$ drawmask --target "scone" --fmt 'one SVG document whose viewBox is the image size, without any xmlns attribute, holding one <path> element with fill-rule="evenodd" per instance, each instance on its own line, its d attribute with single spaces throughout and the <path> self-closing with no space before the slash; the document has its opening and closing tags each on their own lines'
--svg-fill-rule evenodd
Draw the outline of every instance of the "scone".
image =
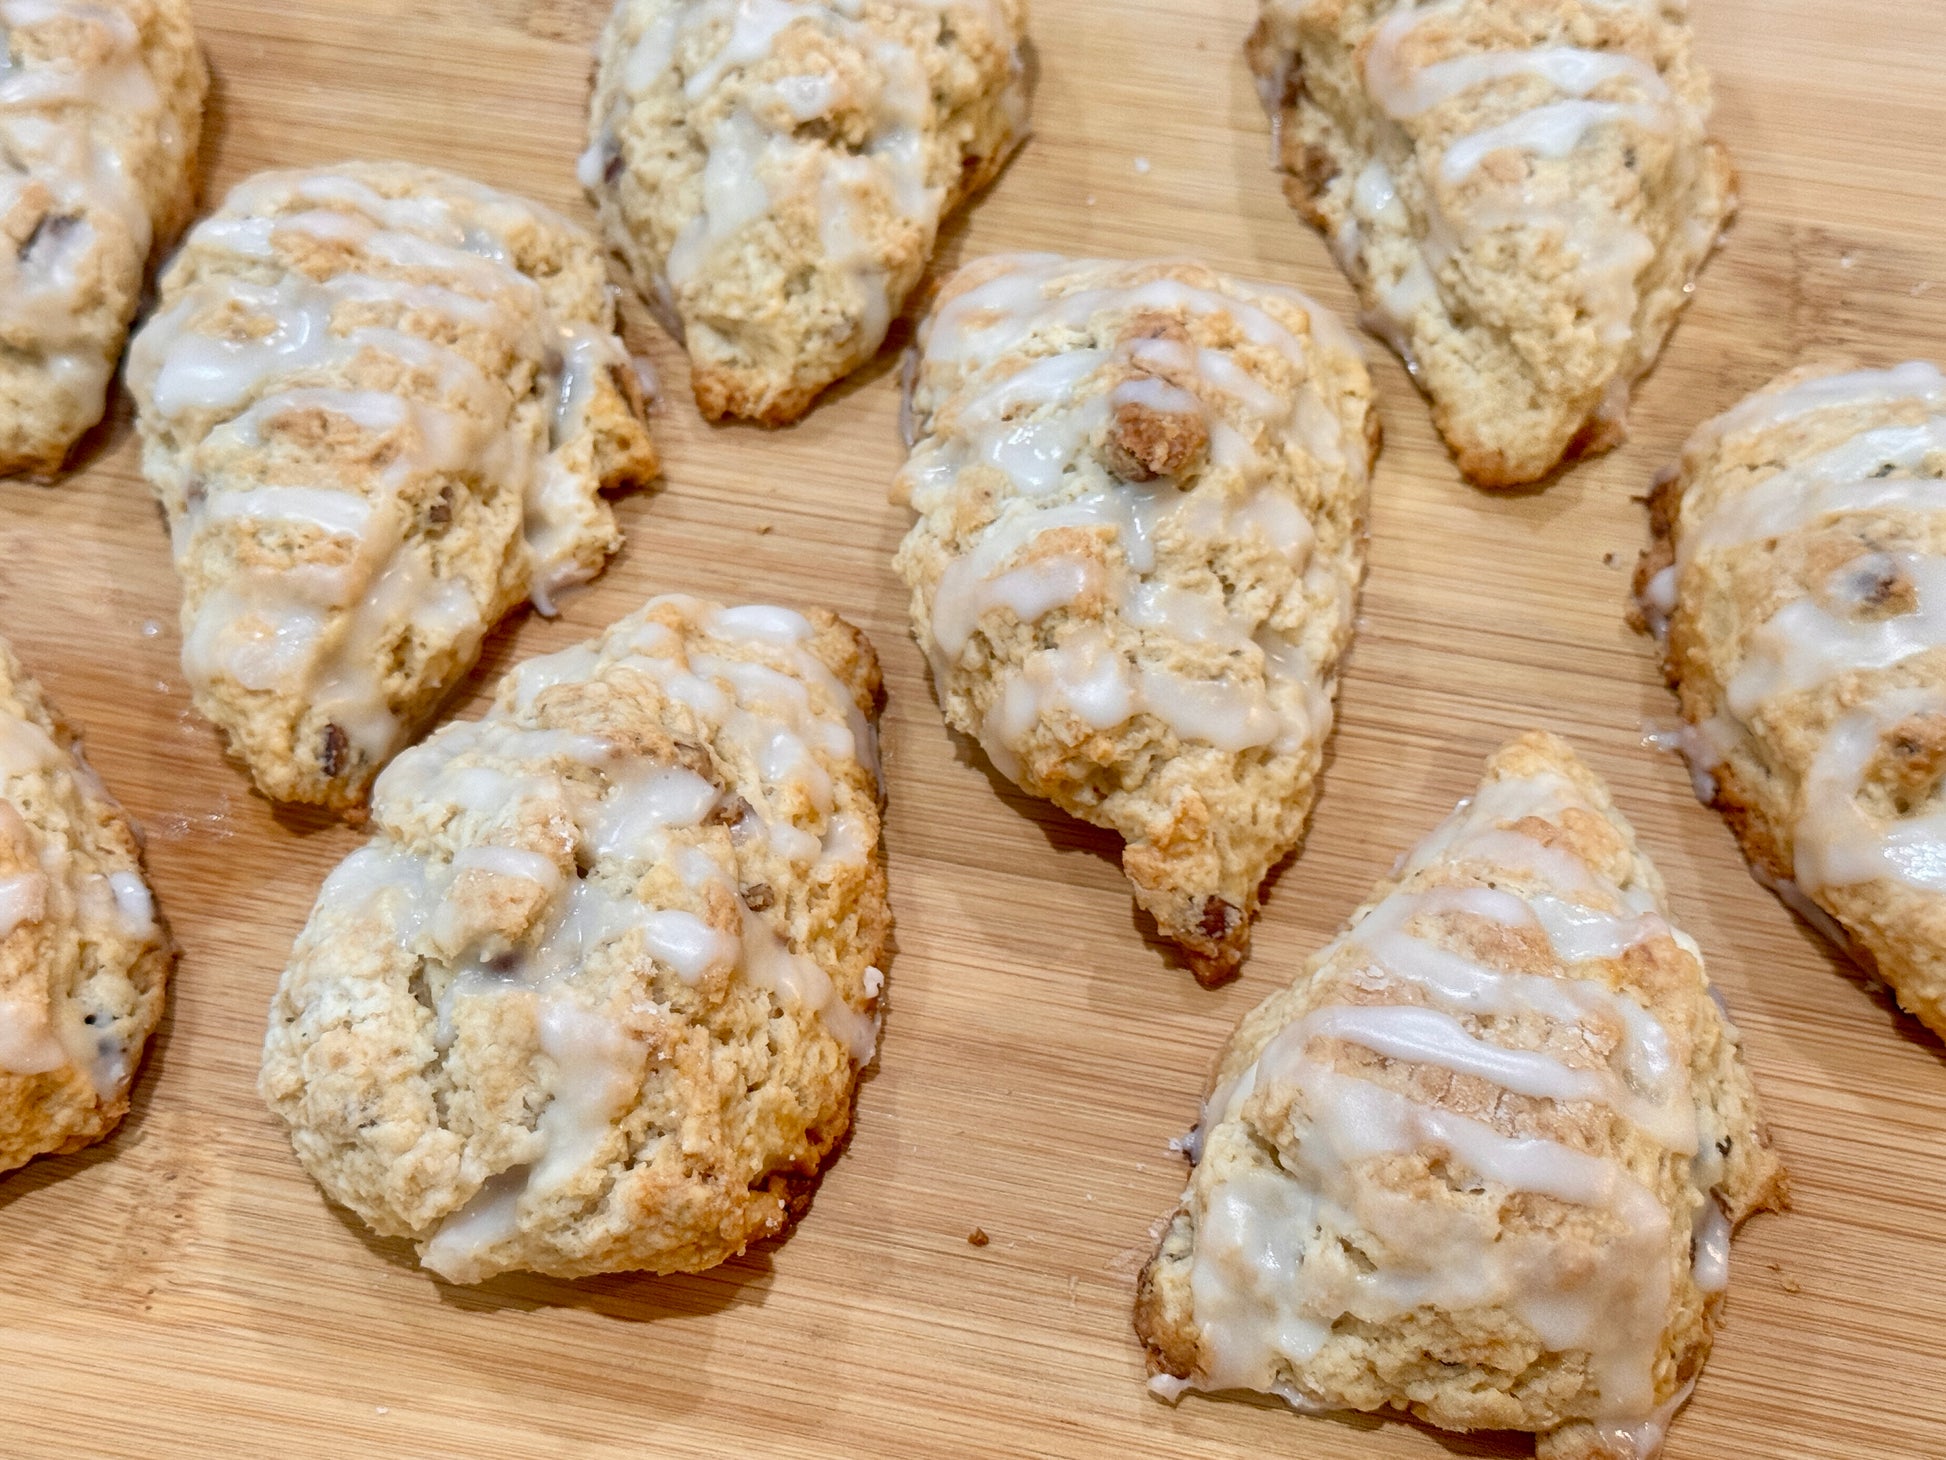
<svg viewBox="0 0 1946 1460">
<path fill-rule="evenodd" d="M 1293 291 L 1231 280 L 1193 262 L 1116 263 L 1019 254 L 978 260 L 952 276 L 922 330 L 909 407 L 918 439 L 895 492 L 920 514 L 895 561 L 911 592 L 912 622 L 949 724 L 981 743 L 996 768 L 1023 789 L 1126 838 L 1122 863 L 1140 902 L 1207 985 L 1231 976 L 1245 955 L 1263 878 L 1299 841 L 1313 801 L 1363 565 L 1367 477 L 1379 434 L 1369 378 L 1355 343 L 1330 316 Z"/>
<path fill-rule="evenodd" d="M 54 472 L 77 439 L 101 418 L 117 359 L 139 302 L 149 259 L 172 239 L 189 215 L 193 199 L 207 73 L 193 34 L 187 0 L 14 0 L 0 14 L 4 91 L 0 96 L 0 385 L 0 471 Z"/>
<path fill-rule="evenodd" d="M 1275 155 L 1293 205 L 1321 231 L 1362 297 L 1368 325 L 1395 347 L 1431 401 L 1435 421 L 1468 478 L 1491 488 L 1536 482 L 1574 453 L 1603 449 L 1622 438 L 1632 384 L 1651 367 L 1735 203 L 1727 154 L 1706 136 L 1712 97 L 1680 0 L 1454 0 L 1431 6 L 1396 0 L 1266 0 L 1248 51 L 1274 125 Z"/>
<path fill-rule="evenodd" d="M 125 1116 L 133 1077 L 162 1012 L 174 952 L 142 872 L 138 832 L 83 759 L 76 737 L 63 725 L 4 640 L 0 640 L 0 1171 L 11 1170 L 39 1154 L 75 1151 L 105 1137 Z"/>
<path fill-rule="evenodd" d="M 428 1268 L 457 1283 L 520 1268 L 568 1277 L 622 1269 L 701 1270 L 782 1229 L 807 1202 L 817 1170 L 848 1129 L 857 1073 L 874 1055 L 890 927 L 881 857 L 876 731 L 882 684 L 865 637 L 832 614 L 661 597 L 585 644 L 518 666 L 484 720 L 449 725 L 393 762 L 374 788 L 375 837 L 327 880 L 273 1000 L 260 1087 L 319 1185 L 382 1234 L 412 1238 Z"/>
<path fill-rule="evenodd" d="M 318 172 L 266 172 L 236 187 L 218 212 L 197 226 L 162 278 L 159 308 L 131 345 L 128 379 L 138 406 L 144 469 L 168 516 L 183 592 L 184 669 L 199 709 L 219 726 L 266 796 L 346 810 L 361 806 L 372 778 L 476 660 L 484 632 L 528 597 L 545 613 L 561 589 L 596 576 L 621 539 L 600 490 L 648 480 L 657 470 L 634 370 L 615 333 L 615 308 L 596 241 L 551 211 L 443 172 L 395 163 L 351 163 Z"/>
<path fill-rule="evenodd" d="M 1294 983 L 1246 1016 L 1224 1050 L 1195 1136 L 1191 1182 L 1139 1284 L 1135 1318 L 1159 1395 L 1246 1388 L 1279 1395 L 1301 1410 L 1401 1411 L 1443 1428 L 1533 1431 L 1539 1460 L 1647 1460 L 1701 1371 L 1721 1312 L 1732 1228 L 1757 1207 L 1782 1205 L 1785 1179 L 1760 1121 L 1736 1034 L 1714 1000 L 1695 942 L 1669 923 L 1663 885 L 1598 779 L 1554 736 L 1528 733 L 1493 755 L 1479 790 L 1390 875 Z"/>
<path fill-rule="evenodd" d="M 606 235 L 664 324 L 687 345 L 697 406 L 711 420 L 734 415 L 777 425 L 800 416 L 822 390 L 873 357 L 931 256 L 942 217 L 991 180 L 1026 130 L 1023 64 L 1024 0 L 618 0 L 602 39 L 581 177 L 599 211 Z"/>
<path fill-rule="evenodd" d="M 1701 797 L 1724 812 L 1757 876 L 1884 979 L 1904 1008 L 1946 1035 L 1946 555 L 1946 380 L 1932 364 L 1914 362 L 1883 371 L 1821 366 L 1792 371 L 1697 430 L 1651 498 L 1654 543 L 1638 568 L 1637 584 L 1649 623 L 1664 634 L 1664 670 L 1681 703 L 1680 733 Z"/>
</svg>

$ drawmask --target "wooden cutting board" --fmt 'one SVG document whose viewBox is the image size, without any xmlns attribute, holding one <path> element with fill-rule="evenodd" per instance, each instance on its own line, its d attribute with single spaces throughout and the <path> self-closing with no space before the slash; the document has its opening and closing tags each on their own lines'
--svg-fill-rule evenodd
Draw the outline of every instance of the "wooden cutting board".
<svg viewBox="0 0 1946 1460">
<path fill-rule="evenodd" d="M 1697 420 L 1811 354 L 1946 358 L 1946 7 L 1933 0 L 1701 0 L 1696 22 L 1743 187 L 1744 211 L 1636 407 L 1631 442 L 1540 494 L 1491 498 L 1461 484 L 1397 361 L 1373 347 L 1387 443 L 1375 477 L 1370 574 L 1334 752 L 1308 845 L 1277 881 L 1241 982 L 1206 993 L 1142 935 L 1107 837 L 1021 798 L 941 727 L 888 562 L 907 521 L 885 498 L 898 461 L 895 348 L 788 431 L 703 425 L 672 344 L 635 311 L 630 336 L 661 370 L 665 486 L 621 503 L 627 551 L 554 622 L 524 614 L 498 634 L 455 714 L 472 716 L 506 664 L 578 640 L 660 590 L 832 605 L 872 633 L 889 678 L 887 844 L 899 934 L 881 1064 L 861 1090 L 855 1133 L 796 1232 L 704 1276 L 444 1285 L 320 1198 L 253 1091 L 271 987 L 324 874 L 360 837 L 318 816 L 273 811 L 226 762 L 184 690 L 166 537 L 140 478 L 125 404 L 79 470 L 55 489 L 0 482 L 0 626 L 78 724 L 101 774 L 146 826 L 156 889 L 185 949 L 172 1006 L 118 1137 L 0 1179 L 0 1456 L 1181 1455 L 1423 1456 L 1530 1453 L 1519 1439 L 1451 1440 L 1407 1424 L 1301 1418 L 1270 1402 L 1150 1399 L 1127 1319 L 1133 1275 L 1185 1175 L 1166 1143 L 1192 1123 L 1207 1065 L 1237 1016 L 1293 974 L 1395 858 L 1472 787 L 1480 758 L 1507 734 L 1538 724 L 1567 733 L 1615 787 L 1736 1016 L 1797 1192 L 1793 1214 L 1759 1219 L 1736 1242 L 1727 1330 L 1666 1451 L 1671 1458 L 1946 1456 L 1945 1052 L 1752 883 L 1718 817 L 1694 804 L 1681 765 L 1641 745 L 1644 723 L 1672 714 L 1646 645 L 1622 625 L 1626 578 L 1646 531 L 1637 497 Z M 1322 246 L 1282 203 L 1241 48 L 1252 0 L 1038 0 L 1036 138 L 943 243 L 941 265 L 1000 248 L 1201 256 L 1220 268 L 1296 284 L 1348 315 L 1352 300 Z M 210 194 L 261 167 L 392 156 L 448 166 L 588 216 L 572 175 L 601 0 L 196 0 L 212 68 Z"/>
</svg>

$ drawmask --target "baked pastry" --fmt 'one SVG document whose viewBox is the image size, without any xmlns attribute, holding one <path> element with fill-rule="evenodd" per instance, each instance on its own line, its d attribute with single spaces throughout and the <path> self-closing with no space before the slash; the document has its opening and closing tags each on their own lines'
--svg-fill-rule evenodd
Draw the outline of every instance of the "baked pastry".
<svg viewBox="0 0 1946 1460">
<path fill-rule="evenodd" d="M 394 163 L 351 163 L 318 172 L 266 172 L 236 187 L 217 213 L 197 226 L 162 278 L 159 308 L 132 344 L 127 378 L 138 405 L 145 471 L 168 516 L 183 590 L 184 669 L 199 709 L 217 724 L 266 796 L 350 810 L 361 805 L 373 776 L 475 661 L 486 629 L 523 598 L 549 613 L 556 593 L 595 576 L 621 539 L 600 490 L 648 480 L 657 469 L 634 372 L 619 340 L 602 258 L 592 237 L 548 210 L 440 171 Z"/>
<path fill-rule="evenodd" d="M 1305 1410 L 1403 1411 L 1446 1429 L 1534 1431 L 1540 1460 L 1648 1460 L 1707 1358 L 1727 1282 L 1730 1231 L 1754 1209 L 1782 1204 L 1785 1178 L 1766 1138 L 1735 1032 L 1715 1002 L 1695 943 L 1669 923 L 1663 885 L 1599 781 L 1558 738 L 1528 733 L 1491 756 L 1480 789 L 1390 875 L 1294 983 L 1247 1014 L 1223 1052 L 1192 1148 L 1192 1180 L 1140 1281 L 1135 1316 L 1158 1394 L 1173 1399 L 1187 1389 L 1268 1391 Z"/>
<path fill-rule="evenodd" d="M 1915 362 L 1880 371 L 1817 365 L 1790 372 L 1697 430 L 1652 496 L 1653 545 L 1637 569 L 1645 620 L 1664 634 L 1664 669 L 1679 698 L 1682 726 L 1674 737 L 1689 758 L 1700 798 L 1724 812 L 1756 875 L 1886 981 L 1904 1008 L 1946 1035 L 1946 725 L 1946 412 L 1946 378 L 1931 364 Z"/>
<path fill-rule="evenodd" d="M 1498 488 L 1541 480 L 1571 454 L 1603 449 L 1622 438 L 1631 385 L 1650 368 L 1734 204 L 1732 169 L 1722 148 L 1706 136 L 1711 104 L 1709 76 L 1694 58 L 1685 7 L 1674 0 L 1458 0 L 1430 6 L 1407 0 L 1265 0 L 1248 52 L 1273 122 L 1275 159 L 1294 207 L 1321 231 L 1362 297 L 1368 325 L 1394 346 L 1431 400 L 1434 419 L 1468 478 Z"/>
<path fill-rule="evenodd" d="M 711 420 L 734 415 L 777 425 L 799 417 L 823 389 L 874 357 L 932 254 L 941 218 L 993 178 L 1027 129 L 1022 60 L 1026 0 L 809 0 L 796 4 L 734 0 L 618 0 L 602 38 L 581 177 L 598 209 L 606 236 L 665 325 L 687 346 L 696 405 Z"/>
<path fill-rule="evenodd" d="M 1233 975 L 1246 953 L 1262 880 L 1299 841 L 1312 803 L 1363 564 L 1367 474 L 1379 437 L 1369 378 L 1355 343 L 1329 315 L 1293 291 L 1231 280 L 1193 262 L 1114 263 L 1017 254 L 978 260 L 950 278 L 921 334 L 909 410 L 918 438 L 894 492 L 920 514 L 896 557 L 946 720 L 981 743 L 997 769 L 1023 789 L 1126 838 L 1123 863 L 1139 901 L 1207 985 Z"/>
<path fill-rule="evenodd" d="M 517 1267 L 567 1277 L 621 1269 L 702 1270 L 781 1230 L 807 1202 L 818 1167 L 847 1131 L 858 1070 L 873 1058 L 890 929 L 882 864 L 875 743 L 881 679 L 869 642 L 835 615 L 661 597 L 585 644 L 517 667 L 484 720 L 449 725 L 393 762 L 374 788 L 375 837 L 327 880 L 273 1000 L 260 1087 L 319 1185 L 382 1234 L 412 1238 L 427 1268 L 460 1283 Z"/>
<path fill-rule="evenodd" d="M 75 441 L 102 417 L 114 368 L 142 293 L 148 260 L 175 236 L 192 208 L 207 73 L 192 30 L 187 0 L 32 0 L 6 6 L 0 37 L 5 86 L 0 112 L 0 423 L 0 471 L 52 473 Z"/>
<path fill-rule="evenodd" d="M 101 1140 L 125 1115 L 134 1074 L 161 1014 L 174 952 L 141 869 L 138 832 L 83 759 L 78 741 L 58 718 L 4 641 L 0 639 L 0 1171 L 10 1170 L 41 1154 L 74 1151 Z"/>
</svg>

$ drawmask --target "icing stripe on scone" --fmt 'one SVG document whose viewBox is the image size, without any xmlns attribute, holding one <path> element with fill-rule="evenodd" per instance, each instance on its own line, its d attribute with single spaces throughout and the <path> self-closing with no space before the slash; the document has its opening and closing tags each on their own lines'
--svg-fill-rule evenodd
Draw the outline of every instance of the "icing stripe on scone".
<svg viewBox="0 0 1946 1460">
<path fill-rule="evenodd" d="M 1935 730 L 1946 721 L 1946 377 L 1925 361 L 1883 370 L 1800 370 L 1698 428 L 1684 448 L 1680 471 L 1657 489 L 1658 545 L 1639 573 L 1646 620 L 1665 635 L 1670 673 L 1682 696 L 1684 723 L 1669 739 L 1688 756 L 1703 798 L 1739 810 L 1738 827 L 1759 876 L 1830 932 L 1878 968 L 1909 1008 L 1937 1027 L 1946 1023 L 1946 976 L 1932 967 L 1946 957 L 1928 900 L 1946 890 L 1946 812 L 1934 803 Z M 1888 896 L 1903 910 L 1894 916 L 1878 904 Z"/>
<path fill-rule="evenodd" d="M 686 1093 L 713 1112 L 830 1063 L 814 1046 L 835 1044 L 832 1096 L 847 1107 L 851 1078 L 875 1054 L 882 946 L 868 936 L 883 923 L 874 725 L 831 665 L 833 630 L 783 607 L 724 607 L 675 596 L 657 599 L 592 642 L 519 665 L 484 720 L 448 725 L 389 765 L 372 795 L 379 835 L 332 873 L 294 956 L 266 1050 L 265 1089 L 292 1122 L 303 1155 L 324 1094 L 290 1078 L 315 1021 L 330 1022 L 343 968 L 387 970 L 369 1000 L 369 1054 L 377 1059 L 397 1015 L 427 1036 L 420 1078 L 443 1093 L 427 1099 L 428 1141 L 467 1136 L 463 1110 L 505 1078 L 534 1083 L 540 1112 L 515 1161 L 501 1137 L 479 1151 L 491 1171 L 449 1170 L 434 1211 L 414 1212 L 409 1185 L 360 1210 L 384 1230 L 407 1227 L 433 1271 L 468 1282 L 510 1265 L 553 1271 L 694 1266 L 644 1212 L 644 1234 L 613 1233 L 614 1251 L 596 1261 L 555 1228 L 561 1201 L 618 1160 L 618 1129 L 632 1110 L 663 1111 L 666 1077 L 701 1081 Z M 773 1151 L 755 1134 L 713 1175 L 692 1162 L 722 1201 L 810 1158 L 842 1130 L 844 1116 L 806 1093 L 789 1096 L 803 1144 Z M 758 1204 L 729 1213 L 707 1245 L 715 1262 L 775 1215 Z M 640 1183 L 646 1203 L 685 1161 L 672 1150 L 664 1162 L 623 1163 L 603 1180 Z M 483 1026 L 549 1063 L 487 1070 L 475 1045 Z M 748 1038 L 795 1055 L 769 1076 L 734 1046 Z M 700 1038 L 710 1054 L 700 1067 L 679 1057 Z M 362 1150 L 360 1132 L 342 1132 L 345 1147 Z M 311 1163 L 334 1196 L 341 1183 Z M 838 951 L 864 938 L 863 957 Z"/>
<path fill-rule="evenodd" d="M 1727 1286 L 1730 1221 L 1774 1194 L 1775 1160 L 1736 1149 L 1752 1130 L 1726 1127 L 1718 1080 L 1745 1081 L 1724 1065 L 1724 1026 L 1692 940 L 1668 923 L 1658 882 L 1594 779 L 1558 740 L 1529 735 L 1498 753 L 1478 793 L 1426 840 L 1295 984 L 1248 1017 L 1231 1043 L 1191 1144 L 1193 1181 L 1145 1281 L 1137 1322 L 1159 1363 L 1151 1388 L 1171 1400 L 1187 1389 L 1270 1391 L 1305 1409 L 1402 1407 L 1452 1428 L 1591 1429 L 1614 1456 L 1651 1454 L 1708 1346 L 1708 1303 Z"/>
<path fill-rule="evenodd" d="M 407 170 L 405 191 L 384 167 L 359 165 L 309 174 L 268 173 L 234 189 L 221 212 L 196 228 L 165 282 L 163 305 L 131 349 L 130 380 L 143 416 L 146 467 L 169 511 L 176 562 L 186 581 L 184 668 L 202 703 L 222 687 L 297 700 L 346 742 L 322 767 L 324 780 L 345 780 L 354 761 L 368 780 L 425 711 L 425 686 L 396 684 L 395 646 L 404 634 L 463 671 L 487 629 L 519 596 L 550 613 L 556 594 L 595 575 L 617 538 L 597 487 L 653 472 L 652 452 L 633 421 L 627 461 L 602 460 L 617 411 L 594 404 L 628 368 L 591 241 L 546 209 L 447 175 Z M 271 783 L 274 795 L 339 800 L 338 794 Z M 465 534 L 473 559 L 457 563 L 441 541 Z M 579 294 L 557 293 L 556 276 L 571 279 Z"/>
<path fill-rule="evenodd" d="M 1143 808 L 1108 805 L 1092 781 L 1120 741 L 1158 761 L 1150 775 L 1159 787 L 1173 775 L 1163 763 L 1179 756 L 1235 781 L 1213 756 L 1242 757 L 1267 775 L 1261 794 L 1292 802 L 1279 833 L 1284 850 L 1297 839 L 1312 766 L 1331 727 L 1333 686 L 1361 567 L 1359 528 L 1371 447 L 1361 393 L 1367 383 L 1352 340 L 1330 316 L 1292 291 L 1234 282 L 1192 263 L 1119 264 L 1039 254 L 987 258 L 956 275 L 922 329 L 913 396 L 915 442 L 896 489 L 921 516 L 898 557 L 913 594 L 913 617 L 949 715 L 1015 783 L 1140 841 L 1150 838 Z M 1195 891 L 1195 908 L 1150 904 L 1172 938 L 1214 920 L 1191 938 L 1223 942 L 1247 921 L 1264 868 L 1240 853 Z M 1196 834 L 1220 844 L 1225 827 Z"/>
</svg>

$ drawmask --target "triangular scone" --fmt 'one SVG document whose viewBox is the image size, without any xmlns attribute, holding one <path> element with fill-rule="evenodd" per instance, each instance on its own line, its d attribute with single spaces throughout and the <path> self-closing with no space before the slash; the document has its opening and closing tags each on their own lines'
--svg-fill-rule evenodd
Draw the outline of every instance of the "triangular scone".
<svg viewBox="0 0 1946 1460">
<path fill-rule="evenodd" d="M 1411 854 L 1294 983 L 1246 1016 L 1223 1053 L 1194 1139 L 1192 1180 L 1139 1284 L 1135 1317 L 1159 1394 L 1244 1388 L 1278 1394 L 1300 1409 L 1399 1410 L 1449 1430 L 1514 1429 L 1537 1433 L 1540 1460 L 1647 1460 L 1706 1360 L 1727 1281 L 1730 1230 L 1755 1208 L 1781 1204 L 1785 1179 L 1760 1122 L 1736 1035 L 1713 998 L 1695 943 L 1668 923 L 1663 885 L 1596 777 L 1555 737 L 1529 733 L 1492 756 L 1478 792 Z"/>
<path fill-rule="evenodd" d="M 413 1239 L 429 1269 L 466 1283 L 515 1267 L 569 1277 L 621 1269 L 702 1270 L 779 1231 L 804 1206 L 819 1167 L 847 1131 L 858 1070 L 873 1058 L 891 928 L 881 856 L 876 744 L 881 678 L 869 642 L 835 615 L 662 597 L 594 640 L 516 668 L 484 720 L 449 725 L 393 761 L 373 791 L 374 839 L 327 880 L 273 1000 L 260 1087 L 318 1184 L 381 1233 Z"/>
<path fill-rule="evenodd" d="M 1431 400 L 1435 422 L 1471 480 L 1495 488 L 1537 481 L 1575 452 L 1604 449 L 1622 437 L 1631 386 L 1652 364 L 1734 204 L 1732 172 L 1724 151 L 1705 135 L 1712 101 L 1681 5 L 1590 0 L 1266 0 L 1249 51 L 1277 135 L 1276 154 L 1293 205 L 1321 230 L 1362 297 L 1368 325 L 1395 346 Z"/>
<path fill-rule="evenodd" d="M 711 419 L 735 415 L 777 424 L 799 417 L 822 390 L 874 356 L 932 253 L 941 219 L 994 176 L 1027 128 L 1021 58 L 1026 0 L 618 0 L 600 44 L 587 150 L 579 168 L 609 239 L 664 324 L 687 344 L 697 405 Z"/>
<path fill-rule="evenodd" d="M 184 669 L 199 709 L 218 725 L 265 795 L 349 810 L 362 802 L 373 776 L 476 660 L 484 632 L 523 598 L 550 612 L 552 594 L 596 575 L 621 539 L 600 489 L 649 480 L 656 468 L 634 370 L 615 332 L 614 304 L 595 240 L 551 211 L 449 174 L 397 163 L 353 163 L 318 172 L 266 172 L 236 187 L 218 213 L 197 226 L 162 278 L 159 307 L 131 346 L 128 380 L 138 406 L 145 470 L 167 514 L 183 590 Z"/>
<path fill-rule="evenodd" d="M 0 471 L 53 472 L 75 441 L 101 418 L 114 369 L 141 296 L 149 259 L 174 238 L 193 206 L 207 72 L 195 41 L 187 0 L 34 0 L 6 5 L 0 17 L 0 301 Z"/>
<path fill-rule="evenodd" d="M 1330 316 L 1291 290 L 1231 280 L 1193 262 L 1117 263 L 1017 254 L 978 260 L 949 279 L 922 330 L 910 405 L 918 437 L 896 490 L 920 514 L 895 562 L 912 591 L 911 618 L 949 724 L 980 741 L 997 769 L 1025 790 L 1126 838 L 1123 865 L 1140 901 L 1206 984 L 1230 977 L 1246 954 L 1261 881 L 1299 841 L 1312 804 L 1363 565 L 1367 474 L 1379 436 L 1369 378 L 1354 341 Z"/>
<path fill-rule="evenodd" d="M 0 1173 L 42 1154 L 77 1150 L 101 1139 L 121 1121 L 147 1041 L 160 1018 L 175 950 L 157 915 L 140 861 L 138 832 L 83 759 L 80 745 L 0 639 Z"/>
<path fill-rule="evenodd" d="M 1665 634 L 1665 672 L 1679 696 L 1683 725 L 1675 738 L 1691 763 L 1699 795 L 1725 813 L 1758 877 L 1885 980 L 1906 1010 L 1946 1036 L 1946 378 L 1931 363 L 1913 362 L 1883 371 L 1823 366 L 1794 370 L 1697 430 L 1651 499 L 1655 542 L 1638 569 L 1638 587 L 1650 624 Z"/>
</svg>

